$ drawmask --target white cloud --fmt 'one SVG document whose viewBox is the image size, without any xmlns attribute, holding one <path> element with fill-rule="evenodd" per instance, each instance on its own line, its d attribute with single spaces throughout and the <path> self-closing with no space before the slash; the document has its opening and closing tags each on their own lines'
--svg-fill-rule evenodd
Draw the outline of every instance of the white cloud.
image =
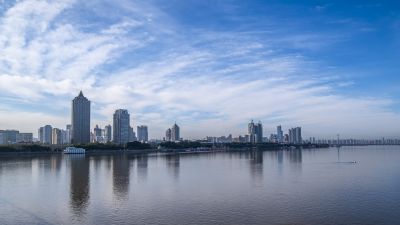
<svg viewBox="0 0 400 225">
<path fill-rule="evenodd" d="M 171 32 L 179 29 L 170 17 L 148 4 L 142 12 L 142 5 L 126 1 L 120 2 L 131 14 L 113 15 L 113 22 L 98 29 L 82 29 L 79 23 L 58 17 L 74 9 L 74 1 L 23 1 L 17 3 L 0 18 L 0 97 L 20 99 L 30 103 L 26 107 L 34 105 L 44 107 L 39 110 L 21 109 L 10 104 L 0 104 L 0 129 L 9 128 L 36 131 L 38 127 L 48 123 L 62 128 L 70 119 L 53 112 L 57 109 L 69 112 L 70 101 L 81 88 L 93 103 L 93 125 L 97 123 L 104 125 L 110 123 L 114 109 L 129 108 L 134 125 L 148 124 L 151 137 L 162 137 L 166 128 L 176 121 L 181 125 L 183 136 L 189 138 L 210 135 L 238 134 L 246 132 L 246 124 L 251 118 L 264 121 L 267 134 L 277 125 L 292 126 L 303 126 L 305 135 L 326 136 L 338 133 L 349 135 L 359 134 L 369 136 L 398 134 L 400 130 L 393 124 L 399 124 L 400 116 L 387 109 L 393 104 L 390 100 L 351 97 L 338 94 L 335 90 L 338 86 L 342 88 L 356 84 L 330 72 L 325 72 L 317 62 L 313 62 L 296 53 L 284 54 L 272 43 L 289 42 L 293 48 L 317 48 L 309 43 L 322 37 L 318 35 L 302 34 L 282 37 L 276 41 L 272 38 L 264 41 L 252 38 L 252 34 L 229 32 L 196 31 L 195 40 L 189 39 L 188 35 Z M 97 7 L 96 13 L 100 15 L 105 12 Z M 92 6 L 97 4 L 86 2 Z"/>
</svg>

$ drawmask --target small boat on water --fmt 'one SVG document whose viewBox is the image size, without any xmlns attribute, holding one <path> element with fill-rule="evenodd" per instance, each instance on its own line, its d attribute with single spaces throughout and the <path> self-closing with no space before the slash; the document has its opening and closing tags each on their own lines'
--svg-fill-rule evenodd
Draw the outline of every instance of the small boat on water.
<svg viewBox="0 0 400 225">
<path fill-rule="evenodd" d="M 63 152 L 65 153 L 63 154 L 85 154 L 85 152 L 86 150 L 82 148 L 71 147 L 67 147 Z"/>
</svg>

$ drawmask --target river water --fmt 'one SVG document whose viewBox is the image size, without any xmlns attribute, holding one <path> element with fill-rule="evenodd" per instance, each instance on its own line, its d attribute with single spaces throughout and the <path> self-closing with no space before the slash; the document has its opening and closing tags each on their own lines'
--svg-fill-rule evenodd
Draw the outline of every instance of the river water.
<svg viewBox="0 0 400 225">
<path fill-rule="evenodd" d="M 216 224 L 220 225 L 251 224 L 358 224 L 362 225 L 375 224 L 400 224 L 400 146 L 363 146 L 308 150 L 277 151 L 234 153 L 230 152 L 216 153 L 165 155 L 107 155 L 103 156 L 65 155 L 14 157 L 0 156 L 0 224 L 97 224 Z"/>
</svg>

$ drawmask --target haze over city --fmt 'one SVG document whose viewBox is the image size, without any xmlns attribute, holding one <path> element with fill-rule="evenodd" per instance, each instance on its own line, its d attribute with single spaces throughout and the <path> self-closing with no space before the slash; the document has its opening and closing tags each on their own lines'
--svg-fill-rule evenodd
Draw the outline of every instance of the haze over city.
<svg viewBox="0 0 400 225">
<path fill-rule="evenodd" d="M 115 109 L 128 109 L 134 126 L 147 124 L 151 138 L 161 138 L 175 121 L 179 123 L 184 138 L 200 138 L 210 135 L 245 134 L 249 120 L 262 120 L 266 134 L 272 133 L 280 123 L 285 129 L 301 125 L 305 137 L 335 137 L 338 132 L 341 136 L 360 138 L 399 137 L 400 129 L 399 84 L 400 80 L 398 63 L 400 42 L 400 23 L 398 3 L 367 4 L 354 2 L 322 4 L 313 1 L 285 4 L 274 1 L 267 2 L 261 1 L 120 1 L 0 1 L 0 127 L 36 133 L 39 127 L 48 124 L 62 128 L 71 121 L 71 100 L 82 90 L 91 101 L 91 127 L 110 124 Z"/>
</svg>

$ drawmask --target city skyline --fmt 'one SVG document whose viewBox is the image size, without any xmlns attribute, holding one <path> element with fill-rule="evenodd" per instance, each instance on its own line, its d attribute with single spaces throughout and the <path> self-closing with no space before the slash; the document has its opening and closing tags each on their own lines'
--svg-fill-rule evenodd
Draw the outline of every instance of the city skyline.
<svg viewBox="0 0 400 225">
<path fill-rule="evenodd" d="M 277 125 L 287 128 L 301 126 L 304 137 L 332 138 L 338 134 L 351 138 L 398 138 L 400 134 L 399 69 L 397 65 L 400 29 L 398 17 L 399 7 L 394 3 L 364 4 L 353 2 L 325 4 L 305 3 L 282 4 L 273 2 L 267 4 L 257 1 L 242 1 L 219 2 L 211 5 L 199 2 L 182 2 L 173 4 L 161 1 L 120 1 L 115 3 L 67 0 L 63 1 L 3 1 L 0 7 L 0 100 L 0 129 L 14 129 L 37 134 L 38 128 L 48 124 L 55 128 L 61 128 L 70 123 L 70 101 L 81 89 L 92 102 L 90 131 L 97 124 L 103 127 L 112 123 L 112 113 L 121 107 L 130 111 L 132 128 L 145 123 L 152 138 L 165 137 L 165 130 L 175 120 L 185 129 L 184 138 L 194 139 L 231 133 L 235 136 L 243 134 L 250 118 L 263 121 L 265 136 L 276 132 Z M 186 11 L 200 8 L 203 14 L 186 15 Z"/>
</svg>

